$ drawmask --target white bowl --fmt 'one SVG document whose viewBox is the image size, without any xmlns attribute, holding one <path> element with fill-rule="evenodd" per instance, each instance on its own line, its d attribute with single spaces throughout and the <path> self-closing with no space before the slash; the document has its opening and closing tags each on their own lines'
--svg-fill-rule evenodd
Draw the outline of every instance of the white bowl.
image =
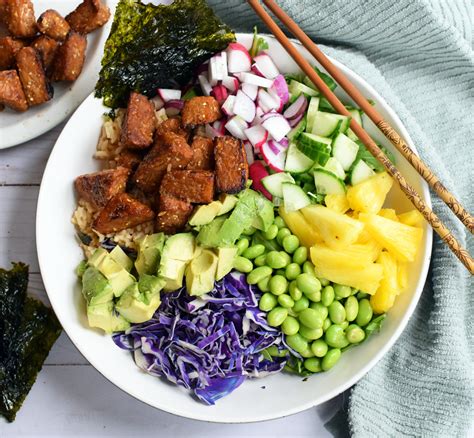
<svg viewBox="0 0 474 438">
<path fill-rule="evenodd" d="M 184 417 L 215 422 L 251 422 L 272 419 L 296 413 L 325 402 L 352 386 L 379 361 L 395 342 L 405 327 L 419 299 L 426 277 L 431 255 L 432 230 L 426 227 L 422 244 L 416 261 L 410 265 L 408 289 L 400 296 L 386 318 L 382 330 L 360 346 L 344 353 L 338 365 L 328 372 L 312 376 L 304 381 L 301 377 L 282 373 L 261 379 L 248 380 L 230 395 L 218 401 L 215 406 L 206 406 L 196 401 L 183 389 L 158 378 L 146 374 L 137 368 L 129 353 L 118 348 L 109 337 L 87 327 L 84 302 L 73 270 L 83 256 L 75 238 L 75 232 L 70 219 L 76 204 L 73 188 L 74 177 L 98 169 L 98 163 L 92 159 L 105 110 L 100 101 L 89 96 L 73 115 L 61 134 L 52 152 L 45 171 L 39 196 L 37 215 L 37 245 L 40 268 L 50 301 L 64 329 L 74 344 L 96 369 L 113 383 L 131 395 L 152 406 Z M 406 140 L 411 148 L 415 148 L 408 134 L 397 116 L 371 86 L 342 64 L 332 60 L 367 97 L 374 100 L 379 111 Z M 397 166 L 430 206 L 428 186 L 370 122 L 364 125 L 371 135 L 394 152 L 397 158 Z M 270 53 L 283 73 L 297 71 L 297 67 L 277 41 L 269 36 Z M 394 187 L 387 205 L 402 212 L 413 208 L 401 192 Z M 249 48 L 252 36 L 239 33 L 238 40 Z M 306 58 L 314 61 L 304 48 L 297 46 Z M 351 101 L 340 90 L 339 95 L 346 103 Z"/>
</svg>

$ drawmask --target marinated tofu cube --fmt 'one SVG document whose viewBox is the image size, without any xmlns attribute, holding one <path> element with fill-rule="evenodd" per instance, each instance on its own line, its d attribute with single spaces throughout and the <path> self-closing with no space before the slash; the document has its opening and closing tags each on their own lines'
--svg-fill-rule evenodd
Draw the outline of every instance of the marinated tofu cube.
<svg viewBox="0 0 474 438">
<path fill-rule="evenodd" d="M 160 189 L 161 194 L 167 194 L 192 203 L 209 203 L 213 200 L 214 194 L 214 172 L 203 170 L 174 170 L 169 172 L 164 177 Z"/>
<path fill-rule="evenodd" d="M 9 36 L 0 37 L 0 70 L 7 70 L 15 67 L 15 56 L 18 51 L 25 45 L 21 40 L 17 40 Z"/>
<path fill-rule="evenodd" d="M 159 124 L 156 131 L 158 135 L 162 135 L 168 132 L 172 132 L 184 137 L 187 141 L 189 137 L 189 132 L 181 126 L 181 118 L 177 117 L 171 117 Z"/>
<path fill-rule="evenodd" d="M 138 153 L 129 151 L 128 150 L 124 150 L 116 157 L 115 161 L 117 166 L 124 167 L 128 169 L 135 170 L 142 160 L 142 158 Z"/>
<path fill-rule="evenodd" d="M 216 188 L 219 193 L 237 193 L 245 188 L 248 178 L 249 169 L 245 149 L 242 141 L 230 136 L 216 137 L 214 153 L 215 160 L 216 182 Z"/>
<path fill-rule="evenodd" d="M 54 39 L 59 41 L 63 41 L 67 36 L 70 30 L 70 26 L 68 22 L 57 11 L 52 9 L 48 9 L 40 15 L 37 21 L 37 25 L 39 30 L 42 34 L 50 37 Z"/>
<path fill-rule="evenodd" d="M 79 76 L 84 65 L 87 42 L 86 37 L 74 31 L 70 31 L 66 39 L 58 49 L 52 68 L 52 81 L 75 81 Z"/>
<path fill-rule="evenodd" d="M 33 47 L 24 47 L 17 53 L 16 58 L 17 66 L 19 75 L 27 100 L 29 106 L 41 104 L 49 100 L 53 97 L 54 91 L 46 74 L 42 62 L 38 53 Z"/>
<path fill-rule="evenodd" d="M 198 135 L 194 137 L 191 147 L 193 152 L 193 158 L 186 168 L 197 170 L 214 170 L 214 143 L 212 139 Z"/>
<path fill-rule="evenodd" d="M 192 204 L 164 193 L 161 193 L 159 199 L 159 211 L 156 218 L 155 228 L 157 232 L 163 232 L 166 234 L 173 234 L 182 230 L 185 226 L 193 210 Z"/>
<path fill-rule="evenodd" d="M 6 11 L 5 20 L 4 20 L 11 35 L 20 38 L 27 38 L 34 37 L 38 31 L 36 22 L 33 4 L 31 0 L 7 0 L 6 5 Z"/>
<path fill-rule="evenodd" d="M 211 96 L 196 96 L 185 102 L 182 112 L 182 123 L 184 127 L 194 126 L 202 124 L 211 123 L 219 119 L 221 116 L 220 106 L 217 100 Z"/>
<path fill-rule="evenodd" d="M 125 116 L 122 127 L 121 136 L 121 144 L 127 148 L 136 149 L 144 149 L 148 147 L 152 144 L 156 123 L 153 104 L 149 101 L 147 97 L 133 91 L 130 95 Z"/>
<path fill-rule="evenodd" d="M 0 103 L 16 111 L 26 111 L 28 108 L 28 104 L 26 98 L 20 79 L 16 70 L 5 70 L 0 72 Z"/>
<path fill-rule="evenodd" d="M 31 45 L 38 53 L 45 69 L 47 74 L 51 67 L 60 44 L 58 41 L 45 35 L 41 35 L 41 36 L 35 39 Z"/>
<path fill-rule="evenodd" d="M 75 181 L 75 188 L 78 196 L 91 204 L 94 208 L 99 209 L 103 208 L 114 195 L 125 191 L 126 185 L 130 170 L 124 167 L 118 167 L 113 169 L 109 169 L 77 177 Z"/>
<path fill-rule="evenodd" d="M 75 10 L 66 16 L 66 19 L 72 29 L 82 34 L 87 34 L 104 25 L 108 20 L 110 16 L 110 9 L 99 0 L 84 0 Z"/>
<path fill-rule="evenodd" d="M 9 0 L 0 0 L 0 24 L 6 24 L 7 14 L 7 5 Z"/>
</svg>

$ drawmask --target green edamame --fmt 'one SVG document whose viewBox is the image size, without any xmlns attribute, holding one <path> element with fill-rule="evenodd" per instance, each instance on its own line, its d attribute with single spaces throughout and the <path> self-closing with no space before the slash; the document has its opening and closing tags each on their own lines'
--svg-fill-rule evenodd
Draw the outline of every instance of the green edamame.
<svg viewBox="0 0 474 438">
<path fill-rule="evenodd" d="M 349 322 L 346 320 L 344 321 L 343 322 L 339 324 L 343 329 L 345 329 L 349 326 Z"/>
<path fill-rule="evenodd" d="M 323 287 L 328 286 L 330 283 L 330 281 L 324 278 L 318 278 L 320 282 Z"/>
<path fill-rule="evenodd" d="M 309 340 L 314 340 L 318 339 L 322 337 L 324 333 L 322 329 L 323 328 L 310 328 L 304 325 L 300 324 L 299 330 L 299 334 L 303 336 L 305 338 Z"/>
<path fill-rule="evenodd" d="M 328 285 L 323 288 L 321 296 L 321 300 L 323 305 L 327 307 L 331 305 L 334 300 L 335 296 L 334 290 L 332 286 Z"/>
<path fill-rule="evenodd" d="M 281 326 L 281 329 L 284 334 L 288 336 L 294 335 L 299 332 L 298 331 L 300 327 L 299 323 L 297 319 L 291 316 L 287 316 L 287 317 L 283 322 Z"/>
<path fill-rule="evenodd" d="M 338 301 L 334 301 L 329 307 L 328 309 L 330 318 L 333 323 L 336 324 L 342 323 L 346 318 L 346 313 L 343 305 Z"/>
<path fill-rule="evenodd" d="M 254 259 L 254 265 L 258 267 L 260 266 L 264 266 L 266 263 L 266 256 L 267 255 L 263 254 Z"/>
<path fill-rule="evenodd" d="M 237 250 L 237 255 L 241 256 L 243 252 L 248 248 L 250 244 L 249 239 L 248 239 L 244 237 L 239 240 L 236 245 L 238 252 Z"/>
<path fill-rule="evenodd" d="M 286 266 L 286 261 L 285 257 L 283 257 L 279 251 L 271 251 L 266 254 L 266 256 L 265 261 L 267 265 L 273 269 L 280 269 Z"/>
<path fill-rule="evenodd" d="M 270 267 L 266 266 L 262 266 L 254 269 L 247 275 L 247 280 L 248 284 L 256 284 L 261 280 L 271 275 L 272 274 L 272 270 Z"/>
<path fill-rule="evenodd" d="M 315 356 L 321 358 L 325 356 L 328 350 L 328 346 L 325 341 L 321 339 L 317 339 L 311 344 L 311 348 Z"/>
<path fill-rule="evenodd" d="M 291 235 L 291 231 L 288 228 L 284 227 L 279 229 L 276 239 L 279 244 L 282 245 L 283 240 L 286 236 L 290 236 Z"/>
<path fill-rule="evenodd" d="M 255 227 L 251 226 L 245 229 L 244 229 L 242 234 L 249 236 L 253 235 L 257 230 Z"/>
<path fill-rule="evenodd" d="M 270 276 L 268 276 L 258 282 L 257 285 L 260 291 L 265 292 L 270 292 L 269 285 Z"/>
<path fill-rule="evenodd" d="M 284 276 L 280 275 L 275 275 L 270 278 L 269 284 L 270 292 L 271 292 L 275 295 L 281 295 L 285 293 L 288 289 L 288 282 L 286 278 Z"/>
<path fill-rule="evenodd" d="M 373 314 L 373 312 L 372 308 L 368 299 L 365 298 L 359 301 L 359 308 L 356 320 L 357 326 L 358 324 L 361 328 L 362 327 L 368 324 L 372 318 Z"/>
<path fill-rule="evenodd" d="M 277 298 L 272 294 L 268 292 L 262 295 L 259 301 L 259 309 L 263 311 L 268 312 L 274 308 L 277 304 Z"/>
<path fill-rule="evenodd" d="M 237 256 L 234 260 L 233 267 L 237 270 L 244 273 L 248 273 L 252 271 L 253 267 L 253 265 L 251 261 L 241 256 Z"/>
<path fill-rule="evenodd" d="M 283 307 L 288 309 L 293 307 L 294 305 L 294 300 L 287 294 L 283 294 L 278 296 L 278 301 L 279 305 Z"/>
<path fill-rule="evenodd" d="M 285 267 L 291 263 L 291 258 L 289 254 L 288 255 L 285 251 L 281 251 L 279 252 L 282 258 L 283 257 L 285 260 Z"/>
<path fill-rule="evenodd" d="M 346 320 L 349 321 L 354 321 L 356 318 L 358 313 L 359 307 L 359 303 L 356 297 L 351 295 L 346 300 L 344 306 L 346 313 Z"/>
<path fill-rule="evenodd" d="M 296 333 L 296 334 L 288 336 L 286 336 L 286 341 L 287 345 L 295 351 L 299 353 L 305 351 L 309 346 L 308 341 L 302 336 L 298 333 Z"/>
<path fill-rule="evenodd" d="M 283 269 L 278 269 L 273 272 L 277 275 L 280 275 L 285 277 L 285 270 Z"/>
<path fill-rule="evenodd" d="M 325 333 L 325 340 L 328 345 L 335 348 L 342 348 L 346 347 L 349 343 L 346 337 L 344 330 L 341 326 L 337 324 L 332 324 Z"/>
<path fill-rule="evenodd" d="M 329 350 L 322 360 L 321 363 L 321 367 L 323 371 L 326 371 L 333 367 L 339 360 L 341 356 L 341 350 L 337 348 L 336 348 Z"/>
<path fill-rule="evenodd" d="M 368 296 L 368 294 L 363 292 L 358 292 L 356 296 L 358 300 L 360 300 L 364 298 L 367 298 Z"/>
<path fill-rule="evenodd" d="M 243 251 L 242 256 L 248 259 L 254 259 L 259 256 L 263 254 L 265 251 L 265 246 L 262 244 L 255 244 Z"/>
<path fill-rule="evenodd" d="M 289 291 L 290 295 L 294 301 L 298 301 L 303 295 L 301 291 L 298 288 L 295 280 L 294 280 L 289 283 Z"/>
<path fill-rule="evenodd" d="M 306 295 L 310 295 L 321 290 L 321 285 L 319 281 L 316 277 L 311 275 L 307 273 L 302 273 L 296 278 L 298 288 Z"/>
<path fill-rule="evenodd" d="M 277 225 L 275 224 L 273 224 L 269 226 L 269 228 L 263 234 L 264 238 L 268 240 L 272 240 L 275 239 L 278 233 L 279 229 Z"/>
<path fill-rule="evenodd" d="M 349 297 L 351 295 L 352 289 L 348 286 L 338 284 L 334 284 L 334 290 L 336 299 L 340 299 Z"/>
<path fill-rule="evenodd" d="M 328 314 L 328 308 L 321 303 L 317 302 L 314 302 L 310 304 L 310 308 L 313 309 L 318 312 L 321 317 L 323 321 L 327 318 Z"/>
<path fill-rule="evenodd" d="M 289 235 L 289 236 L 284 237 L 282 241 L 282 245 L 285 251 L 290 254 L 294 253 L 299 246 L 299 240 L 297 236 L 293 235 Z"/>
<path fill-rule="evenodd" d="M 324 320 L 318 311 L 310 308 L 308 308 L 301 311 L 298 316 L 300 322 L 304 325 L 312 329 L 318 328 L 322 328 Z"/>
<path fill-rule="evenodd" d="M 314 355 L 309 345 L 308 346 L 304 351 L 300 352 L 300 355 L 304 358 L 310 358 L 314 357 Z"/>
<path fill-rule="evenodd" d="M 365 333 L 363 329 L 358 326 L 354 324 L 352 324 L 347 327 L 346 332 L 346 337 L 348 341 L 352 344 L 361 342 L 363 341 L 365 337 Z"/>
<path fill-rule="evenodd" d="M 288 351 L 289 350 L 283 349 L 280 352 L 277 346 L 273 345 L 269 347 L 266 350 L 271 356 L 276 357 L 284 357 L 287 355 Z"/>
<path fill-rule="evenodd" d="M 309 295 L 306 295 L 309 300 L 313 302 L 320 302 L 321 300 L 321 292 L 319 291 L 317 291 Z"/>
<path fill-rule="evenodd" d="M 323 330 L 326 331 L 332 324 L 332 322 L 328 316 L 324 321 L 323 324 Z"/>
<path fill-rule="evenodd" d="M 301 273 L 301 269 L 299 265 L 298 264 L 293 262 L 293 263 L 288 264 L 285 269 L 285 275 L 288 280 L 295 280 L 300 273 Z"/>
<path fill-rule="evenodd" d="M 292 309 L 294 312 L 298 313 L 305 309 L 309 307 L 309 299 L 304 296 L 303 295 L 300 299 L 295 301 L 295 304 Z"/>
<path fill-rule="evenodd" d="M 315 277 L 316 277 L 316 275 L 314 269 L 314 265 L 309 261 L 305 261 L 302 268 L 303 272 L 311 275 Z M 318 281 L 319 283 L 319 280 Z"/>
<path fill-rule="evenodd" d="M 316 357 L 311 357 L 313 358 L 307 358 L 303 363 L 304 367 L 309 371 L 314 373 L 321 372 L 322 370 L 321 364 L 321 360 L 320 359 Z"/>
<path fill-rule="evenodd" d="M 279 229 L 286 227 L 286 225 L 284 221 L 280 216 L 276 216 L 274 220 L 274 223 L 278 228 Z"/>
<path fill-rule="evenodd" d="M 307 260 L 308 252 L 307 248 L 303 246 L 298 247 L 293 254 L 293 262 L 297 263 L 297 264 L 301 265 Z"/>
<path fill-rule="evenodd" d="M 267 314 L 267 321 L 269 325 L 273 327 L 277 327 L 281 325 L 288 315 L 288 310 L 279 306 L 274 308 Z"/>
</svg>

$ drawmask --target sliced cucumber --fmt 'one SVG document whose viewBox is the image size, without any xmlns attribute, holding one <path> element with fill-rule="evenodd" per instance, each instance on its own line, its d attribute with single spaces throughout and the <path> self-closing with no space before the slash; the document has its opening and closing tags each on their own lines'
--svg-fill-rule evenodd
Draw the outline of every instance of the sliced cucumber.
<svg viewBox="0 0 474 438">
<path fill-rule="evenodd" d="M 320 77 L 326 84 L 331 90 L 334 90 L 337 86 L 336 82 L 327 74 L 321 71 L 318 67 L 314 66 L 313 67 L 314 69 Z M 303 83 L 311 88 L 317 89 L 317 87 L 316 87 L 308 76 L 305 76 Z"/>
<path fill-rule="evenodd" d="M 363 160 L 359 159 L 354 166 L 352 170 L 350 180 L 352 185 L 358 184 L 375 175 L 375 173 Z"/>
<path fill-rule="evenodd" d="M 331 172 L 324 169 L 315 169 L 314 172 L 314 178 L 316 189 L 318 194 L 322 194 L 326 195 L 331 194 L 345 194 L 346 188 L 344 182 Z"/>
<path fill-rule="evenodd" d="M 328 171 L 331 172 L 343 181 L 345 181 L 344 180 L 346 176 L 345 172 L 340 162 L 334 157 L 330 157 L 327 162 L 323 168 Z"/>
<path fill-rule="evenodd" d="M 327 137 L 331 136 L 338 128 L 339 121 L 343 121 L 339 126 L 339 132 L 346 132 L 350 122 L 350 118 L 342 115 L 318 111 L 315 115 L 313 122 L 312 128 L 311 132 L 314 134 Z"/>
<path fill-rule="evenodd" d="M 298 138 L 300 134 L 304 131 L 307 125 L 307 118 L 303 117 L 301 121 L 294 127 L 291 130 L 287 135 L 288 140 L 293 140 Z"/>
<path fill-rule="evenodd" d="M 303 93 L 304 94 L 310 96 L 316 96 L 320 93 L 319 92 L 312 88 L 311 88 L 304 84 L 293 79 L 292 79 L 288 87 L 289 91 L 293 97 L 298 96 Z"/>
<path fill-rule="evenodd" d="M 355 160 L 359 149 L 358 145 L 346 135 L 340 132 L 335 138 L 332 144 L 332 154 L 341 164 L 344 170 L 347 171 L 351 166 Z"/>
<path fill-rule="evenodd" d="M 307 122 L 306 129 L 309 132 L 311 132 L 314 121 L 315 116 L 318 111 L 319 103 L 319 97 L 311 97 L 308 107 L 306 115 Z"/>
<path fill-rule="evenodd" d="M 289 183 L 283 183 L 282 186 L 284 206 L 285 206 L 285 210 L 289 212 L 298 210 L 307 206 L 311 203 L 310 199 L 307 195 L 302 188 L 295 184 Z"/>
<path fill-rule="evenodd" d="M 349 111 L 350 113 L 352 118 L 361 126 L 363 126 L 362 117 L 362 111 L 359 109 L 350 109 Z M 347 132 L 347 136 L 352 140 L 354 141 L 358 140 L 358 138 L 354 132 L 349 128 Z"/>
<path fill-rule="evenodd" d="M 331 139 L 308 133 L 302 133 L 298 139 L 297 144 L 298 149 L 311 159 L 317 163 L 323 166 L 325 165 L 330 156 L 331 148 Z"/>
<path fill-rule="evenodd" d="M 292 173 L 302 173 L 307 171 L 314 165 L 314 161 L 307 156 L 298 149 L 296 143 L 290 143 L 287 153 L 285 165 L 285 171 Z"/>
<path fill-rule="evenodd" d="M 293 183 L 295 182 L 293 178 L 290 174 L 283 172 L 279 172 L 274 174 L 264 177 L 261 181 L 263 185 L 273 197 L 274 196 L 281 198 L 283 197 L 282 186 L 283 183 Z"/>
</svg>

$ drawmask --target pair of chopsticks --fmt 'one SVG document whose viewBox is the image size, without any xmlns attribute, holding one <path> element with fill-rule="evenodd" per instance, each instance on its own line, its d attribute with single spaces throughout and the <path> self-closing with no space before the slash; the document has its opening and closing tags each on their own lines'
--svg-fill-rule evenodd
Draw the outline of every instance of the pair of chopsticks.
<svg viewBox="0 0 474 438">
<path fill-rule="evenodd" d="M 367 100 L 347 78 L 323 53 L 291 18 L 272 0 L 261 0 L 268 8 L 303 45 L 367 115 L 384 135 L 396 148 L 433 189 L 462 222 L 470 232 L 474 234 L 474 219 L 445 187 L 424 162 L 420 159 L 395 130 Z M 380 149 L 363 128 L 352 118 L 350 124 L 352 130 L 375 158 L 383 165 L 387 172 L 395 179 L 406 196 L 430 224 L 434 230 L 449 247 L 456 257 L 463 263 L 470 273 L 474 275 L 474 260 L 432 210 L 425 203 L 420 196 Z M 328 87 L 290 41 L 263 7 L 258 0 L 247 0 L 249 4 L 292 58 L 317 87 L 321 93 L 340 114 L 350 117 L 350 113 L 336 96 Z"/>
</svg>

